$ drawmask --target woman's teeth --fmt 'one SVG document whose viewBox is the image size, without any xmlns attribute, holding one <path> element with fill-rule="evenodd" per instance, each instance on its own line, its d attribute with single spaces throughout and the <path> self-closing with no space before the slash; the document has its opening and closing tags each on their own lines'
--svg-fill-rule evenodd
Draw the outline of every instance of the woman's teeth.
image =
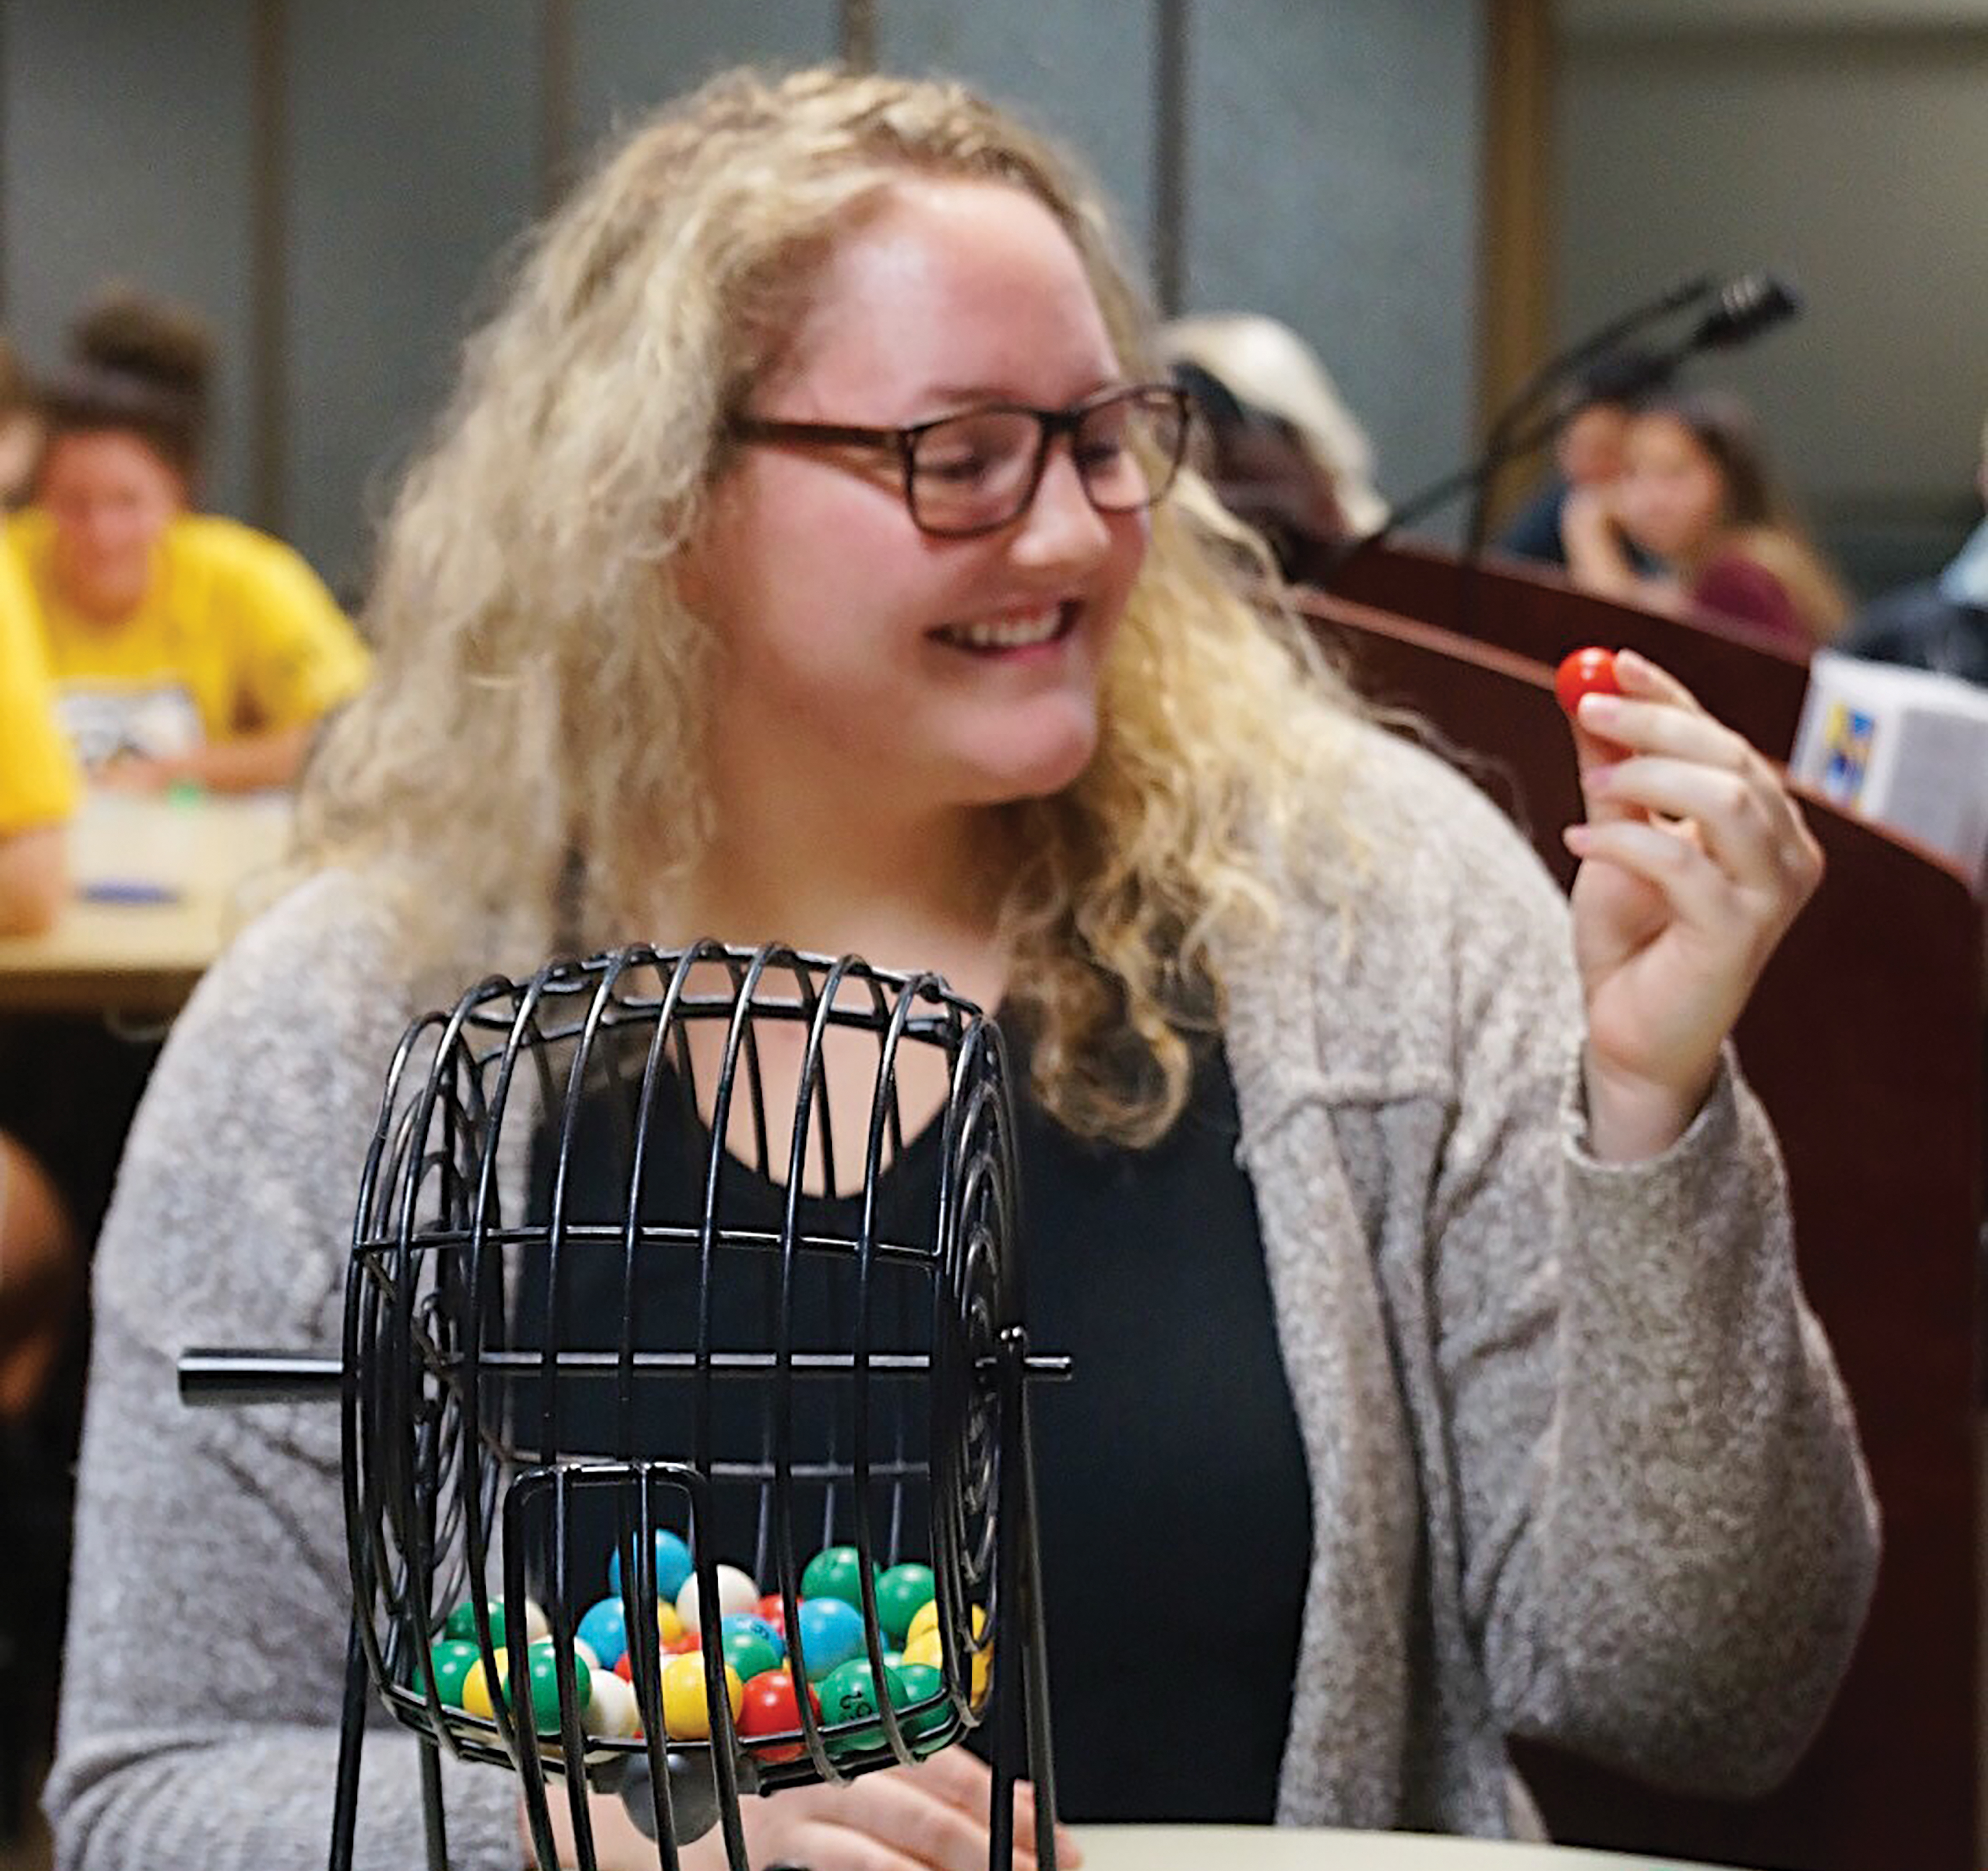
<svg viewBox="0 0 1988 1871">
<path fill-rule="evenodd" d="M 1063 606 L 1057 606 L 1028 614 L 948 626 L 938 633 L 945 640 L 976 650 L 1013 650 L 1048 642 L 1057 635 L 1064 621 Z"/>
</svg>

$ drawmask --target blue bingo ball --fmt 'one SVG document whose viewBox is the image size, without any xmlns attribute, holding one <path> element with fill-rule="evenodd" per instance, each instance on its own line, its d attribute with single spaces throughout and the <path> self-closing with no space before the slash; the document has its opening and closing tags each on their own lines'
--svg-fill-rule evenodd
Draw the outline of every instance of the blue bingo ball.
<svg viewBox="0 0 1988 1871">
<path fill-rule="evenodd" d="M 580 1620 L 575 1635 L 593 1650 L 604 1668 L 611 1671 L 625 1653 L 627 1643 L 624 1606 L 619 1595 L 602 1599 L 589 1609 Z"/>
<path fill-rule="evenodd" d="M 680 1535 L 660 1528 L 654 1534 L 657 1595 L 659 1599 L 674 1602 L 694 1568 L 690 1549 Z M 622 1554 L 617 1551 L 610 1559 L 609 1586 L 610 1592 L 619 1593 L 622 1587 Z"/>
<path fill-rule="evenodd" d="M 720 1619 L 721 1640 L 738 1634 L 747 1634 L 765 1640 L 773 1650 L 777 1660 L 784 1660 L 786 1652 L 785 1640 L 779 1629 L 766 1619 L 754 1613 L 728 1613 Z"/>
<path fill-rule="evenodd" d="M 804 1601 L 799 1607 L 800 1646 L 804 1653 L 806 1673 L 811 1682 L 818 1680 L 865 1651 L 865 1633 L 862 1614 L 840 1599 L 821 1598 Z"/>
</svg>

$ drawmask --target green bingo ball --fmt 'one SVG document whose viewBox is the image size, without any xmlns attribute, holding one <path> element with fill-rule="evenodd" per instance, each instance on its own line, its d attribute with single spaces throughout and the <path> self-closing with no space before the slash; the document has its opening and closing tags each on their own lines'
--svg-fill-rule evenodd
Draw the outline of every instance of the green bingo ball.
<svg viewBox="0 0 1988 1871">
<path fill-rule="evenodd" d="M 433 1671 L 438 1697 L 446 1707 L 460 1709 L 462 1705 L 462 1681 L 468 1669 L 480 1657 L 479 1647 L 472 1641 L 446 1638 L 434 1644 L 430 1652 L 430 1667 Z M 414 1670 L 412 1687 L 418 1694 L 425 1694 L 428 1673 L 418 1662 Z"/>
<path fill-rule="evenodd" d="M 861 1610 L 860 1561 L 856 1547 L 841 1545 L 822 1550 L 810 1561 L 803 1574 L 800 1595 L 803 1599 L 827 1598 L 838 1599 Z"/>
<path fill-rule="evenodd" d="M 781 1653 L 764 1637 L 748 1630 L 735 1630 L 724 1636 L 721 1645 L 726 1660 L 736 1670 L 742 1682 L 749 1683 L 756 1676 L 779 1667 L 783 1660 Z"/>
<path fill-rule="evenodd" d="M 830 1726 L 854 1721 L 867 1721 L 877 1715 L 879 1706 L 871 1666 L 867 1660 L 858 1659 L 840 1666 L 818 1684 L 823 1722 Z M 881 1724 L 874 1724 L 850 1733 L 832 1734 L 828 1744 L 835 1753 L 851 1753 L 884 1745 L 885 1736 Z M 900 1671 L 885 1667 L 886 1690 L 893 1709 L 903 1709 L 910 1700 Z"/>
<path fill-rule="evenodd" d="M 455 1607 L 448 1617 L 445 1628 L 448 1638 L 475 1642 L 477 1635 L 473 1601 L 465 1600 Z M 502 1650 L 507 1640 L 504 1607 L 501 1601 L 492 1600 L 486 1603 L 491 1640 L 493 1650 Z"/>
<path fill-rule="evenodd" d="M 896 1565 L 883 1572 L 876 1585 L 876 1599 L 879 1620 L 893 1647 L 901 1648 L 912 1618 L 935 1596 L 935 1583 L 931 1569 L 919 1562 L 908 1562 Z"/>
<path fill-rule="evenodd" d="M 942 1671 L 932 1665 L 913 1663 L 898 1666 L 896 1674 L 905 1688 L 907 1706 L 914 1711 L 905 1715 L 902 1724 L 906 1737 L 921 1756 L 948 1744 L 952 1738 L 942 1735 L 952 1717 L 952 1706 L 945 1696 Z M 927 1736 L 938 1737 L 927 1744 L 921 1744 Z M 926 1708 L 918 1705 L 930 1703 Z"/>
<path fill-rule="evenodd" d="M 540 1734 L 557 1734 L 560 1726 L 557 1651 L 549 1640 L 533 1644 L 528 1653 L 531 1698 L 535 1727 Z M 584 1660 L 576 1655 L 573 1660 L 576 1712 L 583 1716 L 591 1699 L 591 1673 Z"/>
</svg>

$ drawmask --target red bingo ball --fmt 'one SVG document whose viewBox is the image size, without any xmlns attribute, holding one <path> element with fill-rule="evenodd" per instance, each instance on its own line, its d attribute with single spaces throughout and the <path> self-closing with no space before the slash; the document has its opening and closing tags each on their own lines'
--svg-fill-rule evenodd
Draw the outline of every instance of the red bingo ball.
<svg viewBox="0 0 1988 1871">
<path fill-rule="evenodd" d="M 742 1704 L 737 1724 L 739 1733 L 749 1741 L 762 1736 L 798 1733 L 801 1725 L 791 1675 L 783 1668 L 775 1668 L 757 1674 L 745 1685 Z M 754 1747 L 755 1755 L 769 1764 L 798 1759 L 805 1751 L 805 1743 L 797 1741 L 774 1747 Z M 813 1711 L 818 1719 L 821 1711 L 820 1698 L 811 1684 L 808 1691 Z"/>
<path fill-rule="evenodd" d="M 759 1602 L 756 1614 L 771 1625 L 784 1638 L 784 1602 L 780 1593 L 776 1592 L 762 1596 Z"/>
<path fill-rule="evenodd" d="M 1577 716 L 1581 700 L 1589 694 L 1618 694 L 1621 692 L 1615 671 L 1614 654 L 1605 649 L 1589 647 L 1571 653 L 1559 664 L 1555 679 L 1555 692 L 1560 707 L 1570 718 Z"/>
</svg>

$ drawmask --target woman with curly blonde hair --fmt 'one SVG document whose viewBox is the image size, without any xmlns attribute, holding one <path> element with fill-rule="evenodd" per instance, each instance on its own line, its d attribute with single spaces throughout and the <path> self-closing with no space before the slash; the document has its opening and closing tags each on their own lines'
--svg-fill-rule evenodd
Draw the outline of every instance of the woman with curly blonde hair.
<svg viewBox="0 0 1988 1871">
<path fill-rule="evenodd" d="M 1815 881 L 1816 852 L 1772 772 L 1652 666 L 1622 658 L 1623 695 L 1582 717 L 1592 809 L 1573 915 L 1503 819 L 1446 768 L 1374 727 L 1240 563 L 1249 539 L 1177 466 L 1184 422 L 1097 197 L 1060 154 L 962 86 L 820 71 L 721 78 L 627 138 L 542 233 L 391 518 L 371 615 L 380 677 L 329 734 L 303 797 L 303 876 L 205 981 L 162 1062 L 103 1247 L 73 1660 L 51 1802 L 65 1864 L 262 1867 L 314 1851 L 333 1757 L 329 1711 L 343 1640 L 335 1430 L 302 1411 L 184 1414 L 167 1393 L 180 1346 L 321 1338 L 339 1309 L 343 1234 L 380 1069 L 407 1012 L 490 968 L 533 965 L 549 947 L 715 934 L 937 969 L 999 1016 L 1029 1063 L 1020 1154 L 1032 1211 L 1030 1324 L 1083 1374 L 1039 1419 L 1045 1565 L 1064 1809 L 1076 1818 L 1222 1819 L 1508 1831 L 1507 1733 L 1550 1734 L 1675 1778 L 1757 1784 L 1799 1751 L 1849 1650 L 1871 1579 L 1871 1511 L 1844 1400 L 1797 1286 L 1772 1139 L 1722 1046 L 1763 958 Z M 840 1871 L 984 1865 L 986 1771 L 960 1749 L 911 1769 L 747 1802 L 752 1862 Z M 358 1862 L 398 1868 L 419 1832 L 414 1748 L 370 1749 Z M 521 1849 L 505 1776 L 465 1772 L 450 1792 L 455 1863 L 515 1865 Z M 654 1847 L 603 1818 L 607 1863 L 654 1863 Z M 1208 1711 L 1181 1771 L 1179 1680 Z M 142 1638 L 170 1603 L 177 1643 Z"/>
</svg>

